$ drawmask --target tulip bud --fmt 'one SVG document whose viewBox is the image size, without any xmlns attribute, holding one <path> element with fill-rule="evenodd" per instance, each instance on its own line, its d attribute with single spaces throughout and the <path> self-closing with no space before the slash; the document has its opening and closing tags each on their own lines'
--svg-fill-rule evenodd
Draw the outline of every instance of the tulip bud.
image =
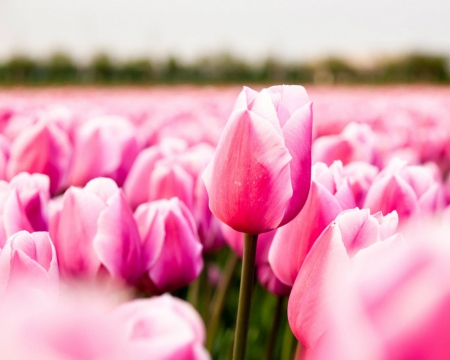
<svg viewBox="0 0 450 360">
<path fill-rule="evenodd" d="M 84 186 L 88 181 L 97 177 L 107 177 L 111 178 L 121 187 L 140 149 L 140 145 L 137 139 L 137 135 L 134 126 L 126 119 L 118 117 L 98 117 L 90 120 L 83 124 L 78 130 L 75 136 L 75 140 L 74 157 L 71 172 L 70 184 L 77 186 Z"/>
<path fill-rule="evenodd" d="M 169 200 L 160 200 L 144 204 L 138 207 L 135 213 L 135 218 L 138 225 L 142 243 L 144 276 L 141 281 L 143 290 L 152 292 L 161 293 L 174 290 L 187 285 L 199 275 L 203 266 L 202 251 L 202 246 L 199 240 L 194 219 L 188 208 L 176 197 Z"/>
<path fill-rule="evenodd" d="M 304 260 L 314 243 L 321 233 L 336 217 L 341 211 L 355 207 L 354 197 L 349 184 L 342 176 L 342 166 L 341 162 L 335 162 L 329 169 L 324 163 L 318 163 L 313 166 L 313 178 L 308 199 L 304 207 L 297 217 L 290 223 L 279 229 L 276 234 L 269 252 L 269 261 L 276 276 L 285 284 L 292 286 L 302 265 Z"/>
<path fill-rule="evenodd" d="M 47 175 L 50 179 L 50 193 L 55 194 L 66 186 L 66 181 L 72 154 L 72 147 L 69 139 L 66 133 L 54 123 L 41 121 L 26 129 L 16 137 L 12 143 L 10 158 L 7 165 L 7 177 L 11 179 L 20 172 L 39 173 Z"/>
<path fill-rule="evenodd" d="M 104 269 L 113 279 L 123 280 L 133 285 L 142 274 L 140 256 L 140 240 L 138 230 L 131 210 L 122 192 L 111 179 L 103 178 L 96 178 L 88 183 L 83 190 L 71 186 L 65 193 L 61 204 L 53 209 L 50 221 L 51 236 L 54 241 L 62 274 L 67 277 L 77 277 L 93 279 L 99 275 L 99 270 Z"/>
<path fill-rule="evenodd" d="M 291 221 L 298 213 L 305 203 L 310 185 L 312 121 L 312 105 L 304 88 L 300 86 L 277 86 L 267 89 L 263 89 L 260 93 L 245 87 L 237 99 L 234 110 L 224 129 L 213 158 L 202 175 L 209 195 L 211 212 L 220 220 L 236 230 L 250 234 L 258 234 L 275 229 Z"/>
<path fill-rule="evenodd" d="M 27 291 L 31 289 L 38 289 L 45 292 L 53 293 L 57 291 L 59 280 L 58 265 L 54 247 L 47 232 L 35 232 L 30 234 L 26 231 L 20 231 L 9 238 L 0 253 L 0 298 L 8 294 L 14 295 L 14 292 Z"/>
</svg>

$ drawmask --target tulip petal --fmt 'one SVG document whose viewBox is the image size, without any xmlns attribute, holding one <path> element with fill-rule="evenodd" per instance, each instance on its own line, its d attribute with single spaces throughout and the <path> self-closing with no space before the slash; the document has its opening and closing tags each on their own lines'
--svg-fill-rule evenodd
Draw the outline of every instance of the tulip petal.
<svg viewBox="0 0 450 360">
<path fill-rule="evenodd" d="M 235 111 L 226 126 L 220 140 L 214 157 L 204 172 L 203 177 L 210 196 L 210 207 L 213 213 L 220 219 L 236 230 L 254 234 L 268 231 L 277 228 L 284 215 L 285 210 L 292 195 L 289 164 L 292 158 L 284 144 L 284 139 L 280 137 L 271 123 L 249 111 Z"/>
<path fill-rule="evenodd" d="M 124 279 L 133 285 L 142 274 L 139 231 L 130 208 L 121 190 L 119 190 L 107 202 L 108 207 L 101 212 L 98 219 L 98 230 L 93 242 L 93 246 L 96 253 L 101 262 L 109 272 L 113 278 Z"/>
<path fill-rule="evenodd" d="M 292 220 L 299 212 L 304 205 L 308 196 L 311 180 L 311 169 L 312 115 L 312 103 L 308 103 L 296 111 L 285 124 L 282 129 L 287 149 L 292 157 L 290 164 L 290 171 L 293 193 L 291 200 L 282 220 L 281 225 L 285 224 Z"/>
</svg>

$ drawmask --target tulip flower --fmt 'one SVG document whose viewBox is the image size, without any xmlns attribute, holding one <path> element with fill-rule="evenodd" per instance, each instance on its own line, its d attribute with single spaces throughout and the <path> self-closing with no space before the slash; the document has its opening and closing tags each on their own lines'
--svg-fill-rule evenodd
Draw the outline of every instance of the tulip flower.
<svg viewBox="0 0 450 360">
<path fill-rule="evenodd" d="M 187 285 L 199 275 L 203 267 L 202 246 L 199 240 L 194 219 L 188 208 L 176 197 L 169 200 L 160 200 L 140 205 L 134 214 L 139 229 L 142 245 L 143 268 L 145 273 L 141 281 L 141 286 L 145 291 L 153 293 L 161 293 L 174 290 Z"/>
<path fill-rule="evenodd" d="M 407 166 L 407 163 L 397 158 L 392 160 L 386 168 L 382 170 L 374 180 L 368 192 L 363 206 L 370 209 L 372 213 L 379 211 L 386 213 L 396 210 L 401 221 L 420 214 L 428 214 L 443 208 L 444 204 L 444 196 L 442 185 L 436 180 L 432 169 L 421 166 Z"/>
<path fill-rule="evenodd" d="M 318 162 L 322 162 L 330 166 L 336 160 L 341 160 L 344 166 L 353 161 L 359 161 L 371 163 L 374 159 L 374 155 L 375 135 L 368 124 L 359 124 L 352 122 L 347 125 L 341 134 L 335 135 L 324 136 L 317 139 L 313 142 L 312 151 L 313 163 Z"/>
<path fill-rule="evenodd" d="M 287 285 L 292 286 L 298 274 L 307 255 L 314 243 L 321 233 L 343 210 L 355 208 L 355 200 L 349 182 L 342 177 L 342 164 L 338 161 L 328 168 L 324 163 L 317 163 L 312 167 L 313 178 L 308 199 L 303 209 L 293 221 L 278 230 L 274 238 L 269 254 L 269 262 L 276 276 Z"/>
<path fill-rule="evenodd" d="M 151 354 L 151 358 L 157 360 L 173 360 L 179 359 L 194 360 L 207 360 L 211 358 L 203 346 L 205 339 L 205 330 L 203 322 L 200 316 L 190 304 L 167 294 L 162 296 L 132 301 L 119 306 L 113 313 L 113 317 L 126 331 L 129 345 L 131 349 L 136 348 L 140 353 L 133 359 L 148 359 L 148 354 Z"/>
<path fill-rule="evenodd" d="M 355 199 L 356 206 L 362 208 L 368 191 L 373 181 L 379 172 L 377 167 L 366 162 L 360 161 L 354 161 L 356 162 L 351 162 L 344 166 L 342 173 L 343 177 L 348 179 L 351 188 L 354 195 Z"/>
<path fill-rule="evenodd" d="M 342 272 L 350 266 L 350 258 L 354 257 L 362 249 L 368 248 L 374 244 L 381 241 L 393 242 L 403 242 L 400 236 L 395 234 L 398 222 L 398 215 L 394 212 L 383 217 L 380 212 L 371 216 L 368 209 L 355 209 L 342 212 L 321 234 L 306 257 L 301 270 L 296 279 L 289 299 L 288 312 L 289 323 L 297 339 L 308 348 L 314 348 L 326 329 L 326 312 L 323 305 L 328 300 L 326 289 L 329 283 L 340 284 Z"/>
<path fill-rule="evenodd" d="M 253 282 L 255 269 L 254 265 L 258 234 L 273 230 L 291 221 L 302 208 L 308 195 L 311 177 L 312 105 L 304 88 L 300 86 L 275 86 L 258 92 L 245 87 L 239 95 L 232 113 L 223 131 L 213 157 L 203 174 L 203 178 L 209 197 L 210 209 L 217 218 L 235 230 L 246 233 L 242 275 L 233 356 L 233 360 L 244 359 L 245 353 Z"/>
<path fill-rule="evenodd" d="M 54 123 L 41 121 L 26 129 L 15 138 L 11 145 L 10 156 L 7 166 L 7 178 L 11 179 L 20 172 L 39 173 L 47 175 L 50 180 L 50 193 L 55 194 L 65 188 L 72 154 L 72 146 L 66 133 Z"/>
<path fill-rule="evenodd" d="M 151 189 L 150 184 L 150 178 L 155 167 L 156 162 L 161 159 L 170 157 L 186 150 L 188 146 L 186 142 L 180 139 L 172 138 L 167 138 L 157 145 L 145 149 L 139 153 L 129 172 L 123 187 L 132 208 L 135 209 L 141 204 L 150 201 L 150 193 Z"/>
<path fill-rule="evenodd" d="M 258 234 L 275 229 L 291 221 L 298 213 L 305 203 L 310 185 L 311 157 L 312 105 L 303 87 L 299 86 L 276 86 L 261 91 L 260 93 L 245 87 L 237 99 L 234 110 L 224 129 L 213 158 L 204 173 L 203 177 L 209 195 L 211 212 L 220 220 L 236 230 L 250 234 Z"/>
<path fill-rule="evenodd" d="M 30 234 L 26 231 L 20 231 L 9 238 L 0 253 L 0 297 L 7 295 L 14 296 L 15 291 L 23 295 L 22 292 L 37 289 L 45 292 L 56 293 L 59 282 L 58 264 L 54 247 L 47 232 L 34 232 Z"/>
<path fill-rule="evenodd" d="M 110 277 L 116 280 L 124 280 L 131 284 L 135 283 L 142 273 L 141 267 L 140 240 L 138 229 L 128 204 L 123 193 L 111 179 L 103 178 L 92 179 L 83 189 L 72 187 L 67 190 L 58 206 L 53 209 L 50 221 L 50 233 L 55 245 L 62 275 L 66 277 L 78 277 L 90 279 L 95 279 L 105 270 Z"/>
<path fill-rule="evenodd" d="M 430 228 L 430 223 L 405 231 L 405 242 L 400 246 L 383 246 L 387 240 L 362 250 L 352 258 L 350 267 L 344 280 L 329 293 L 330 297 L 327 302 L 327 329 L 317 345 L 310 353 L 308 359 L 322 359 L 331 358 L 340 360 L 375 359 L 447 359 L 450 355 L 450 348 L 447 338 L 450 318 L 449 309 L 450 283 L 447 275 L 450 270 L 448 259 L 450 254 L 447 240 L 448 228 L 439 227 L 435 221 Z M 332 271 L 340 271 L 335 266 Z"/>
<path fill-rule="evenodd" d="M 121 187 L 140 149 L 140 146 L 134 126 L 128 121 L 120 117 L 105 117 L 91 119 L 82 125 L 78 130 L 75 136 L 74 155 L 70 178 L 70 185 L 79 186 L 84 186 L 88 181 L 97 177 L 107 177 L 111 178 Z"/>
<path fill-rule="evenodd" d="M 48 212 L 49 190 L 49 179 L 46 175 L 36 174 L 20 173 L 13 178 L 9 184 L 0 180 L 0 248 L 3 246 L 7 238 L 19 231 L 24 230 L 31 232 L 36 231 L 48 231 Z"/>
</svg>

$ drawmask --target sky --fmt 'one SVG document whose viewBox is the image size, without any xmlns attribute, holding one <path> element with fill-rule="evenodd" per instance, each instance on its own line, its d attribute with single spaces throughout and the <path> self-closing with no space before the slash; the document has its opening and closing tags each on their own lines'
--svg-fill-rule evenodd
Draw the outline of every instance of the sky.
<svg viewBox="0 0 450 360">
<path fill-rule="evenodd" d="M 188 61 L 204 56 L 227 52 L 248 60 L 257 61 L 270 56 L 284 61 L 311 60 L 331 55 L 364 61 L 368 59 L 397 55 L 405 52 L 422 51 L 450 55 L 450 0 L 329 0 L 85 0 L 0 0 L 0 59 L 5 59 L 15 54 L 23 54 L 38 58 L 44 58 L 56 51 L 62 51 L 81 61 L 87 61 L 100 52 L 105 52 L 120 60 L 142 57 L 162 58 L 172 55 Z"/>
</svg>

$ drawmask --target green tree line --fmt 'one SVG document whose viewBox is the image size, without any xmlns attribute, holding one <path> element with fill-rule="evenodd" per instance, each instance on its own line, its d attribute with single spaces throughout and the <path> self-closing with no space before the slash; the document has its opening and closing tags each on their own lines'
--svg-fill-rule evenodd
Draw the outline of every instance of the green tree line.
<svg viewBox="0 0 450 360">
<path fill-rule="evenodd" d="M 0 64 L 0 85 L 33 85 L 96 84 L 106 85 L 137 84 L 168 84 L 191 83 L 205 84 L 252 83 L 307 83 L 330 84 L 353 84 L 428 83 L 441 84 L 450 83 L 450 72 L 449 59 L 443 56 L 420 54 L 411 54 L 400 58 L 381 61 L 370 67 L 357 67 L 343 59 L 334 57 L 311 63 L 302 62 L 294 63 L 285 63 L 272 59 L 267 59 L 259 64 L 250 63 L 226 54 L 202 59 L 192 63 L 185 63 L 173 57 L 157 62 L 147 59 L 139 59 L 123 62 L 116 62 L 103 53 L 95 57 L 88 65 L 80 65 L 66 55 L 58 53 L 46 61 L 39 61 L 23 56 L 16 56 Z"/>
</svg>

